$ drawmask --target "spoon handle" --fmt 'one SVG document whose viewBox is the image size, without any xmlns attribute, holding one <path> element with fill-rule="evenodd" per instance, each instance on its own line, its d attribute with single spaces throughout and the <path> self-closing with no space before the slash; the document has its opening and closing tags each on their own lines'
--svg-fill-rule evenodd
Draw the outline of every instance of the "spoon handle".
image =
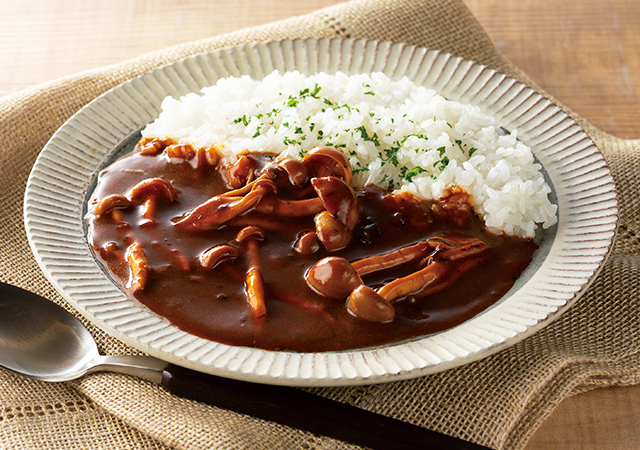
<svg viewBox="0 0 640 450">
<path fill-rule="evenodd" d="M 215 406 L 334 438 L 375 449 L 486 449 L 485 447 L 391 418 L 339 402 L 331 400 L 292 387 L 265 385 L 223 378 L 197 372 L 170 364 L 164 371 L 162 383 L 168 390 L 180 396 L 207 403 Z"/>
</svg>

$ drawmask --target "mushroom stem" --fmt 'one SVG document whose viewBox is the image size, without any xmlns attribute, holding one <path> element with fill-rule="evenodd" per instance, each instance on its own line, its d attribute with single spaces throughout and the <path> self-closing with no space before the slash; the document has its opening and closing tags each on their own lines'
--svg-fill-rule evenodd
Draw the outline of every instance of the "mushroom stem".
<svg viewBox="0 0 640 450">
<path fill-rule="evenodd" d="M 251 314 L 255 323 L 261 325 L 266 319 L 266 308 L 264 280 L 259 267 L 258 254 L 258 244 L 254 237 L 249 237 L 247 243 L 249 259 L 249 268 L 246 275 L 245 286 L 245 290 L 248 302 L 251 309 Z"/>
<path fill-rule="evenodd" d="M 385 254 L 368 257 L 357 260 L 351 263 L 360 276 L 364 276 L 368 274 L 402 265 L 422 258 L 428 253 L 433 250 L 432 246 L 426 239 L 417 243 Z"/>
<path fill-rule="evenodd" d="M 407 276 L 396 279 L 377 289 L 377 293 L 382 297 L 389 302 L 397 298 L 406 296 L 411 294 L 415 294 L 423 290 L 429 288 L 443 278 L 446 274 L 448 270 L 446 264 L 441 262 L 435 262 Z M 447 287 L 443 284 L 442 288 Z"/>
<path fill-rule="evenodd" d="M 296 200 L 285 200 L 271 196 L 262 199 L 256 206 L 256 210 L 263 213 L 287 217 L 303 217 L 316 214 L 322 211 L 324 207 L 321 200 L 317 197 L 308 199 Z"/>
<path fill-rule="evenodd" d="M 128 286 L 134 292 L 144 289 L 148 280 L 148 276 L 152 269 L 142 247 L 139 243 L 134 241 L 128 247 L 125 254 L 126 259 L 131 269 L 131 273 Z"/>
<path fill-rule="evenodd" d="M 252 189 L 256 183 L 267 178 L 264 174 L 259 177 L 239 188 L 228 191 L 218 195 L 221 197 L 238 197 L 243 196 L 249 193 Z"/>
<path fill-rule="evenodd" d="M 237 243 L 246 242 L 248 259 L 248 269 L 245 278 L 245 292 L 251 311 L 251 316 L 254 322 L 258 325 L 263 324 L 266 319 L 266 306 L 265 283 L 260 269 L 258 243 L 257 240 L 262 240 L 266 237 L 264 231 L 258 227 L 254 226 L 247 226 L 239 231 L 236 237 Z"/>
<path fill-rule="evenodd" d="M 247 211 L 260 201 L 266 194 L 275 190 L 275 185 L 269 180 L 264 179 L 253 185 L 251 191 L 243 197 L 215 196 L 205 202 L 178 219 L 174 225 L 178 228 L 184 231 L 198 231 L 214 229 L 227 222 L 233 218 Z"/>
<path fill-rule="evenodd" d="M 436 255 L 436 260 L 425 267 L 410 275 L 395 280 L 381 287 L 376 291 L 384 298 L 389 301 L 412 294 L 417 294 L 422 297 L 444 290 L 458 280 L 462 275 L 483 262 L 489 256 L 486 252 L 489 248 L 486 243 L 478 239 L 469 239 L 467 243 L 456 248 L 451 249 Z"/>
<path fill-rule="evenodd" d="M 140 226 L 145 227 L 149 227 L 157 225 L 155 219 L 157 207 L 157 199 L 156 195 L 149 195 L 144 201 L 144 207 L 142 216 L 144 220 L 140 224 Z"/>
<path fill-rule="evenodd" d="M 114 209 L 111 211 L 111 215 L 112 219 L 116 226 L 116 228 L 123 229 L 127 229 L 129 228 L 129 224 L 127 223 L 125 219 L 124 214 L 121 209 Z"/>
<path fill-rule="evenodd" d="M 443 259 L 449 261 L 455 261 L 472 256 L 478 255 L 488 250 L 488 245 L 484 241 L 477 239 L 469 239 L 462 242 L 459 246 L 449 249 L 438 254 L 438 259 Z"/>
</svg>

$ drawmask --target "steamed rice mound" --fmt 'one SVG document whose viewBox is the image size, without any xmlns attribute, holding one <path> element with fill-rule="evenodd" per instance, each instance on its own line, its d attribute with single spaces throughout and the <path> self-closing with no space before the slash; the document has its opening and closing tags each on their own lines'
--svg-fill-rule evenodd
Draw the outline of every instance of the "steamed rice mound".
<svg viewBox="0 0 640 450">
<path fill-rule="evenodd" d="M 539 226 L 547 228 L 556 223 L 556 206 L 550 202 L 548 195 L 551 191 L 529 147 L 518 140 L 516 131 L 505 132 L 497 120 L 474 106 L 445 99 L 432 89 L 417 85 L 405 78 L 395 82 L 382 73 L 347 75 L 343 73 L 307 76 L 295 71 L 283 73 L 273 72 L 262 80 L 254 80 L 247 76 L 222 78 L 215 85 L 177 99 L 169 97 L 163 101 L 161 115 L 142 131 L 144 137 L 170 138 L 199 147 L 215 146 L 223 156 L 223 162 L 232 162 L 240 152 L 265 152 L 298 159 L 315 146 L 324 145 L 342 149 L 349 158 L 357 187 L 374 184 L 386 189 L 411 192 L 424 199 L 439 199 L 448 187 L 459 185 L 472 195 L 472 205 L 491 231 L 526 237 L 532 237 Z"/>
</svg>

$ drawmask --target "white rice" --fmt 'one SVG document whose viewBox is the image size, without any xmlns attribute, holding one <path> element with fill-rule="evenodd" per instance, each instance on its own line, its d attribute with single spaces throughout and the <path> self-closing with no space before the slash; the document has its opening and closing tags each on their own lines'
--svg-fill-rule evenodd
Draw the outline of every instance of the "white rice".
<svg viewBox="0 0 640 450">
<path fill-rule="evenodd" d="M 341 148 L 349 157 L 354 173 L 355 184 L 361 186 L 373 184 L 400 191 L 409 191 L 424 199 L 439 199 L 449 186 L 462 186 L 473 198 L 473 206 L 491 231 L 526 237 L 534 235 L 539 225 L 546 229 L 556 223 L 556 208 L 547 197 L 551 191 L 530 149 L 517 139 L 516 130 L 506 135 L 497 120 L 474 106 L 445 99 L 431 89 L 416 85 L 406 78 L 394 82 L 382 73 L 347 75 L 343 73 L 306 76 L 298 72 L 272 73 L 262 80 L 254 80 L 247 76 L 223 78 L 216 85 L 203 89 L 201 94 L 188 94 L 180 99 L 166 98 L 162 104 L 162 113 L 141 132 L 146 137 L 172 138 L 199 147 L 216 146 L 223 155 L 223 162 L 232 161 L 238 153 L 246 151 L 267 152 L 297 159 L 314 146 L 325 145 Z"/>
</svg>

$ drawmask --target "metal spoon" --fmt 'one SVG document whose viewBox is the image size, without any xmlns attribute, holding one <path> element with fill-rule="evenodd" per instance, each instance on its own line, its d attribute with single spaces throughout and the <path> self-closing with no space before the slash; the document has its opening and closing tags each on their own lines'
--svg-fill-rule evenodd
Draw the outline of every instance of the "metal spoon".
<svg viewBox="0 0 640 450">
<path fill-rule="evenodd" d="M 97 371 L 111 371 L 137 376 L 162 385 L 175 394 L 216 406 L 372 448 L 414 448 L 479 449 L 484 447 L 341 403 L 323 398 L 295 388 L 257 384 L 223 378 L 193 371 L 147 356 L 100 356 L 95 340 L 78 319 L 56 304 L 36 294 L 8 284 L 0 283 L 0 366 L 19 374 L 42 381 L 57 382 L 72 380 Z"/>
</svg>

